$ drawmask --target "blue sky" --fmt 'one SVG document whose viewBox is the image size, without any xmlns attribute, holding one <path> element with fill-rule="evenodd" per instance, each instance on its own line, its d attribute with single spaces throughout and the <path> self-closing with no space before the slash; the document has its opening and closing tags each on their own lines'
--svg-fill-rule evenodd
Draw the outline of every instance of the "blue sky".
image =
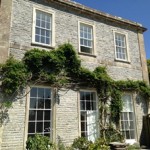
<svg viewBox="0 0 150 150">
<path fill-rule="evenodd" d="M 148 29 L 144 34 L 145 48 L 146 52 L 146 56 L 149 60 L 150 58 L 150 0 L 73 0 L 77 2 L 78 2 L 87 6 L 110 14 L 113 15 L 127 19 L 133 21 L 140 23 L 145 27 Z"/>
</svg>

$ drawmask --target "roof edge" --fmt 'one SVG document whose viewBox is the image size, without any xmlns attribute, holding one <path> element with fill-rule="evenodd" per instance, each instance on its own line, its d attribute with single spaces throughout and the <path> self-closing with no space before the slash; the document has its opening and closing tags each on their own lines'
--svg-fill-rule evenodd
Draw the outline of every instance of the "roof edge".
<svg viewBox="0 0 150 150">
<path fill-rule="evenodd" d="M 83 11 L 88 12 L 88 13 L 97 15 L 103 17 L 101 18 L 106 18 L 111 21 L 113 21 L 117 23 L 126 24 L 130 25 L 138 30 L 142 31 L 143 32 L 144 32 L 148 29 L 144 27 L 143 28 L 142 24 L 135 22 L 125 19 L 124 19 L 120 17 L 114 16 L 107 13 L 102 12 L 98 10 L 91 8 L 81 4 L 74 1 L 68 0 L 44 0 L 49 2 L 51 1 L 56 2 L 62 4 L 64 4 L 72 7 L 76 9 L 79 9 Z"/>
</svg>

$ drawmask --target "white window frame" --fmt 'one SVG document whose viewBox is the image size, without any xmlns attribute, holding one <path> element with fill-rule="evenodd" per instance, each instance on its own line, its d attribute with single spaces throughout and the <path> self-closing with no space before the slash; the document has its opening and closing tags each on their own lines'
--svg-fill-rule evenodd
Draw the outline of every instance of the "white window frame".
<svg viewBox="0 0 150 150">
<path fill-rule="evenodd" d="M 78 22 L 78 33 L 79 47 L 79 53 L 90 55 L 95 55 L 96 54 L 95 49 L 95 28 L 94 23 L 79 21 Z M 82 53 L 81 48 L 80 35 L 80 28 L 81 24 L 86 25 L 84 26 L 88 26 L 92 28 L 92 49 L 91 53 L 83 52 Z"/>
<path fill-rule="evenodd" d="M 31 86 L 31 88 L 30 87 L 27 88 L 27 94 L 28 92 L 27 97 L 26 108 L 27 106 L 26 113 L 26 123 L 25 130 L 24 147 L 25 147 L 27 139 L 28 139 L 28 129 L 29 117 L 30 103 L 30 93 L 31 89 L 32 88 L 35 87 L 39 88 L 50 89 L 51 91 L 51 114 L 50 118 L 51 116 L 51 121 L 50 126 L 51 124 L 51 130 L 50 135 L 51 133 L 50 140 L 53 140 L 54 132 L 53 134 L 54 121 L 53 116 L 54 118 L 54 100 L 53 102 L 54 98 L 54 95 L 53 97 L 54 93 L 54 92 L 52 88 L 47 86 L 37 85 L 35 86 Z"/>
<path fill-rule="evenodd" d="M 41 46 L 39 45 L 49 47 L 54 47 L 55 45 L 55 23 L 54 25 L 55 21 L 55 13 L 52 11 L 38 7 L 34 7 L 33 10 L 33 18 L 32 33 L 32 44 L 35 44 Z M 43 12 L 43 13 L 47 13 L 47 14 L 51 15 L 51 22 L 52 20 L 51 27 L 51 44 L 45 44 L 40 42 L 36 42 L 35 39 L 35 34 L 36 20 L 36 12 L 37 10 Z"/>
<path fill-rule="evenodd" d="M 134 133 L 134 137 L 136 138 L 132 139 L 125 139 L 125 142 L 129 144 L 133 144 L 136 143 L 137 139 L 137 134 L 136 121 L 135 110 L 135 106 L 133 98 L 133 94 L 131 93 L 125 93 L 122 95 L 129 95 L 131 97 L 132 107 L 132 111 L 126 111 L 122 110 L 122 113 L 127 113 L 131 113 L 129 112 L 133 113 L 133 119 Z M 122 132 L 122 124 L 121 123 L 122 119 L 120 117 L 121 130 Z M 125 121 L 130 121 L 129 118 L 129 114 L 128 115 L 128 120 Z M 128 130 L 123 130 L 126 131 Z"/>
<path fill-rule="evenodd" d="M 79 92 L 79 97 L 78 95 L 79 99 L 79 136 L 81 136 L 81 109 L 80 96 L 80 92 L 94 92 L 95 93 L 96 107 L 96 111 L 95 109 L 96 115 L 96 132 L 97 130 L 96 134 L 97 133 L 95 138 L 87 137 L 89 141 L 90 140 L 94 142 L 99 136 L 99 125 L 98 121 L 99 117 L 98 115 L 99 115 L 98 105 L 97 92 L 94 90 L 87 90 L 81 89 Z M 90 111 L 87 111 L 87 115 L 90 114 Z M 88 126 L 87 128 L 87 133 L 88 131 Z M 90 117 L 89 119 L 91 119 Z"/>
<path fill-rule="evenodd" d="M 115 60 L 126 62 L 130 62 L 129 52 L 128 39 L 128 34 L 124 32 L 120 32 L 115 30 L 113 30 L 114 37 L 114 41 L 115 53 Z M 121 47 L 121 48 L 125 48 L 126 50 L 126 58 L 125 59 L 117 58 L 117 51 L 116 38 L 116 34 L 123 35 L 125 38 L 125 45 L 126 43 L 125 47 Z"/>
</svg>

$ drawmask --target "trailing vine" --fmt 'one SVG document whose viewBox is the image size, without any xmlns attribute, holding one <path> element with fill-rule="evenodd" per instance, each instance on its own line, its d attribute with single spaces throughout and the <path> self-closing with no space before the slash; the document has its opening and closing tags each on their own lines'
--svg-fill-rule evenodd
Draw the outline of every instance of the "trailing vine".
<svg viewBox="0 0 150 150">
<path fill-rule="evenodd" d="M 62 45 L 54 50 L 48 51 L 36 49 L 31 50 L 26 52 L 23 59 L 20 61 L 15 59 L 11 57 L 7 60 L 5 64 L 2 64 L 0 72 L 2 85 L 0 86 L 4 97 L 12 97 L 9 95 L 17 95 L 20 90 L 33 83 L 46 83 L 52 86 L 61 87 L 68 85 L 74 85 L 97 88 L 97 90 L 99 101 L 100 118 L 100 122 L 101 130 L 103 137 L 105 137 L 108 123 L 106 119 L 110 108 L 110 121 L 118 125 L 119 123 L 120 114 L 122 110 L 123 106 L 121 98 L 122 92 L 130 90 L 138 92 L 148 99 L 150 96 L 150 89 L 148 85 L 142 81 L 134 81 L 130 80 L 124 81 L 115 81 L 108 75 L 105 67 L 101 66 L 97 67 L 94 71 L 90 71 L 90 70 L 81 66 L 81 61 L 76 53 L 76 52 L 72 45 L 67 43 Z"/>
</svg>

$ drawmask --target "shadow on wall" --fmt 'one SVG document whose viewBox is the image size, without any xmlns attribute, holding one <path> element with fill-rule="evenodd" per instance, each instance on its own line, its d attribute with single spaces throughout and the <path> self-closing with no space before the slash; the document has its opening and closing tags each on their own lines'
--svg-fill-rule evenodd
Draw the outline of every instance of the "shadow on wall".
<svg viewBox="0 0 150 150">
<path fill-rule="evenodd" d="M 143 145 L 147 147 L 148 148 L 150 148 L 150 115 L 146 115 L 144 116 L 143 117 L 143 123 L 142 130 L 141 134 L 140 141 L 141 146 L 143 146 Z"/>
<path fill-rule="evenodd" d="M 144 118 L 141 118 L 142 126 L 141 133 L 139 141 L 141 146 L 143 146 L 150 147 L 150 116 L 148 114 L 148 109 L 147 100 L 142 97 L 139 95 L 137 95 L 136 100 L 136 104 L 140 106 L 141 111 L 143 112 L 143 116 L 140 116 Z"/>
</svg>

